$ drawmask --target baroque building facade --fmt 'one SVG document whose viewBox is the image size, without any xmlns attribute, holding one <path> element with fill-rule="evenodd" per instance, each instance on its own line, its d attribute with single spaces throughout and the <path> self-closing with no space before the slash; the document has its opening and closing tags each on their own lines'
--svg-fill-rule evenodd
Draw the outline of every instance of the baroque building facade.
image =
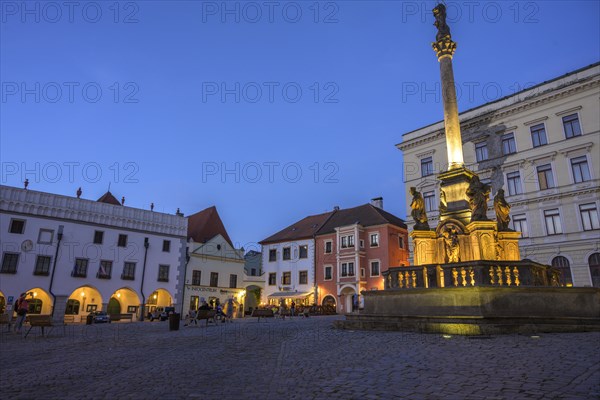
<svg viewBox="0 0 600 400">
<path fill-rule="evenodd" d="M 600 227 L 599 218 L 600 196 L 600 62 L 498 100 L 469 110 L 460 114 L 464 160 L 467 168 L 477 173 L 483 182 L 491 185 L 493 195 L 502 188 L 511 207 L 509 228 L 522 232 L 519 242 L 521 257 L 560 268 L 564 283 L 575 286 L 600 286 Z M 430 226 L 436 226 L 445 199 L 436 175 L 448 168 L 448 159 L 444 134 L 444 121 L 406 133 L 397 147 L 403 153 L 404 163 L 403 175 L 406 193 L 414 186 L 422 194 Z M 490 199 L 487 218 L 494 218 L 493 205 Z M 406 208 L 410 209 L 411 197 L 407 196 Z M 409 221 L 409 229 L 414 229 L 414 221 Z"/>
</svg>

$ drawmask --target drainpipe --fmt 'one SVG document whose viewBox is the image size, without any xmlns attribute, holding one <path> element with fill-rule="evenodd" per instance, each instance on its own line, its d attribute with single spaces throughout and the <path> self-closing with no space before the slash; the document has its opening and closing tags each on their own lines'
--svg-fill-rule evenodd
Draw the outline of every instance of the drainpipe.
<svg viewBox="0 0 600 400">
<path fill-rule="evenodd" d="M 186 250 L 186 259 L 184 271 L 183 282 L 182 297 L 180 314 L 183 315 L 184 304 L 185 300 L 186 281 L 187 273 L 187 267 L 189 263 L 190 260 L 189 249 L 186 242 L 185 248 Z"/>
<path fill-rule="evenodd" d="M 57 242 L 55 254 L 49 287 L 49 292 L 53 299 L 51 315 L 53 318 L 55 307 L 56 301 L 56 297 L 52 290 L 54 277 L 55 273 L 60 244 L 63 236 L 64 225 L 59 225 L 57 235 Z"/>
<path fill-rule="evenodd" d="M 142 298 L 142 302 L 140 316 L 140 321 L 144 321 L 146 300 L 144 292 L 144 282 L 146 266 L 147 257 L 147 253 L 149 246 L 149 241 L 148 237 L 144 237 L 144 247 L 145 249 L 143 267 L 142 271 L 141 286 L 140 290 L 141 292 Z"/>
</svg>

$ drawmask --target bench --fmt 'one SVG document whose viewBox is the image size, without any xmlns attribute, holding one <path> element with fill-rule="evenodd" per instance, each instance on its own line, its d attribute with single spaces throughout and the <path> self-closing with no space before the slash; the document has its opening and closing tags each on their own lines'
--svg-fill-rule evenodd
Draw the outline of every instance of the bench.
<svg viewBox="0 0 600 400">
<path fill-rule="evenodd" d="M 52 315 L 30 315 L 28 319 L 29 319 L 30 328 L 25 335 L 25 339 L 34 327 L 41 327 L 42 337 L 44 336 L 44 328 L 48 327 L 52 328 L 58 326 L 62 326 L 64 335 L 65 325 L 66 324 L 54 321 L 53 322 Z"/>
<path fill-rule="evenodd" d="M 133 321 L 133 314 L 129 313 L 125 314 L 111 314 L 109 315 L 110 321 L 111 322 L 115 321 L 128 320 L 131 322 Z"/>
<path fill-rule="evenodd" d="M 251 317 L 256 317 L 258 318 L 257 322 L 260 322 L 261 317 L 262 318 L 273 318 L 274 316 L 273 310 L 269 309 L 254 309 L 252 313 Z"/>
<path fill-rule="evenodd" d="M 206 324 L 208 327 L 208 325 L 211 320 L 215 322 L 216 311 L 214 310 L 198 310 L 197 313 L 196 317 L 196 321 L 205 320 L 206 320 Z"/>
<path fill-rule="evenodd" d="M 8 314 L 1 314 L 0 317 L 0 325 L 7 325 L 8 329 L 7 331 L 10 331 L 11 321 L 11 316 Z"/>
</svg>

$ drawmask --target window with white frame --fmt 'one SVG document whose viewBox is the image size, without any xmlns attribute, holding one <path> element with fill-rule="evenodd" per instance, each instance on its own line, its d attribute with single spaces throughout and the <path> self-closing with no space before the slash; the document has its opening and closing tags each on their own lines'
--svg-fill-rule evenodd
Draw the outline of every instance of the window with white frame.
<svg viewBox="0 0 600 400">
<path fill-rule="evenodd" d="M 275 286 L 276 284 L 276 273 L 269 273 L 269 286 Z"/>
<path fill-rule="evenodd" d="M 547 140 L 545 128 L 545 126 L 542 122 L 542 124 L 538 124 L 530 127 L 531 136 L 532 138 L 533 147 L 539 147 L 547 144 Z"/>
<path fill-rule="evenodd" d="M 525 238 L 529 236 L 528 232 L 528 228 L 526 216 L 525 214 L 521 214 L 517 215 L 514 215 L 512 220 L 513 224 L 513 229 L 518 232 L 521 232 L 521 237 Z"/>
<path fill-rule="evenodd" d="M 591 203 L 589 204 L 585 204 L 579 205 L 579 207 L 582 223 L 583 231 L 596 230 L 600 229 L 599 217 L 597 207 L 595 203 Z"/>
<path fill-rule="evenodd" d="M 370 247 L 378 247 L 379 245 L 379 234 L 377 233 L 373 233 L 369 235 L 370 239 Z"/>
<path fill-rule="evenodd" d="M 360 268 L 361 278 L 365 278 L 365 268 Z"/>
<path fill-rule="evenodd" d="M 372 277 L 375 276 L 380 276 L 380 265 L 379 261 L 371 261 L 370 266 L 370 274 Z"/>
<path fill-rule="evenodd" d="M 291 247 L 285 247 L 283 248 L 282 259 L 285 260 L 291 260 Z"/>
<path fill-rule="evenodd" d="M 349 248 L 354 247 L 354 235 L 349 235 L 345 236 L 342 236 L 341 241 L 341 247 L 344 248 Z"/>
<path fill-rule="evenodd" d="M 423 197 L 425 205 L 425 208 L 426 212 L 430 212 L 434 210 L 435 210 L 435 192 L 431 191 L 429 192 L 425 192 L 423 193 Z"/>
<path fill-rule="evenodd" d="M 521 181 L 519 172 L 510 172 L 512 173 L 507 173 L 507 182 L 509 195 L 517 195 L 522 193 Z"/>
<path fill-rule="evenodd" d="M 359 242 L 359 245 L 361 249 L 364 248 L 364 241 L 362 238 Z"/>
<path fill-rule="evenodd" d="M 507 155 L 511 154 L 516 153 L 516 144 L 514 136 L 514 133 L 507 133 L 509 134 L 504 134 L 501 139 L 502 145 L 502 149 L 503 155 Z"/>
<path fill-rule="evenodd" d="M 308 271 L 304 270 L 305 271 L 299 271 L 299 284 L 308 284 Z"/>
<path fill-rule="evenodd" d="M 326 241 L 325 244 L 325 253 L 327 254 L 332 253 L 332 241 Z"/>
<path fill-rule="evenodd" d="M 38 255 L 36 261 L 35 268 L 33 274 L 36 275 L 42 275 L 46 276 L 49 275 L 51 262 L 51 257 L 49 256 Z"/>
<path fill-rule="evenodd" d="M 590 171 L 588 164 L 587 157 L 585 156 L 580 156 L 570 160 L 572 169 L 573 177 L 575 183 L 579 183 L 591 180 L 591 176 Z"/>
<path fill-rule="evenodd" d="M 421 158 L 421 169 L 422 177 L 433 175 L 433 162 L 432 157 Z"/>
<path fill-rule="evenodd" d="M 555 186 L 551 165 L 550 164 L 546 164 L 537 167 L 537 172 L 538 182 L 540 190 L 544 190 L 556 187 Z"/>
<path fill-rule="evenodd" d="M 348 277 L 355 276 L 354 263 L 352 262 L 348 262 L 350 263 L 342 263 L 341 266 L 341 277 Z"/>
<path fill-rule="evenodd" d="M 560 214 L 558 209 L 553 209 L 544 211 L 544 216 L 547 233 L 549 235 L 553 235 L 562 234 L 562 227 L 560 219 Z"/>
<path fill-rule="evenodd" d="M 270 249 L 269 252 L 269 262 L 275 262 L 277 258 L 277 250 L 275 249 Z"/>
<path fill-rule="evenodd" d="M 37 243 L 42 244 L 52 244 L 54 231 L 49 229 L 40 229 L 38 234 L 38 238 Z"/>
<path fill-rule="evenodd" d="M 569 139 L 581 135 L 582 133 L 580 125 L 579 118 L 577 113 L 562 117 L 563 126 L 566 139 Z"/>
<path fill-rule="evenodd" d="M 19 259 L 19 253 L 5 252 L 3 255 L 1 268 L 0 269 L 0 273 L 12 273 L 12 274 L 16 273 Z"/>
<path fill-rule="evenodd" d="M 481 162 L 487 160 L 488 160 L 488 150 L 487 143 L 485 142 L 480 142 L 475 145 L 475 149 L 476 157 L 477 162 Z"/>
<path fill-rule="evenodd" d="M 291 285 L 291 271 L 287 271 L 282 273 L 282 285 Z"/>
<path fill-rule="evenodd" d="M 308 245 L 300 245 L 299 248 L 299 258 L 302 259 L 306 259 L 308 256 Z"/>
<path fill-rule="evenodd" d="M 404 249 L 404 237 L 400 236 L 398 236 L 398 244 L 400 249 Z"/>
<path fill-rule="evenodd" d="M 332 266 L 325 266 L 324 271 L 324 280 L 332 280 L 332 270 L 333 270 Z"/>
</svg>

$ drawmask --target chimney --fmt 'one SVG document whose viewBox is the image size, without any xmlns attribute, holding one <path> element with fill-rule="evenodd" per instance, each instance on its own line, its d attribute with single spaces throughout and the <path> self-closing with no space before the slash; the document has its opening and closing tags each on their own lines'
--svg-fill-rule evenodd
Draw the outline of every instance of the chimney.
<svg viewBox="0 0 600 400">
<path fill-rule="evenodd" d="M 334 211 L 339 211 L 340 207 L 338 206 L 334 206 L 334 210 L 333 208 Z"/>
<path fill-rule="evenodd" d="M 373 205 L 373 206 L 383 210 L 383 199 L 382 197 L 379 197 L 371 199 L 371 205 Z"/>
</svg>

